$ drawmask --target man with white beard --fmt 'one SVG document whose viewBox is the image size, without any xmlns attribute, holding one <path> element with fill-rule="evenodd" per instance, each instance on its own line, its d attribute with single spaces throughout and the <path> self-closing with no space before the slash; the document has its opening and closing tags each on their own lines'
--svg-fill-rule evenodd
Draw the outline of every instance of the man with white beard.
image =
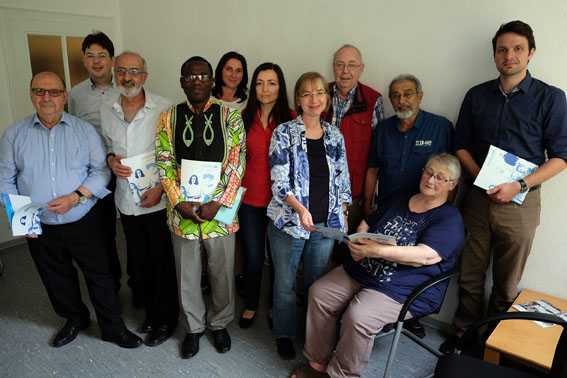
<svg viewBox="0 0 567 378">
<path fill-rule="evenodd" d="M 171 102 L 144 89 L 144 84 L 148 76 L 146 62 L 140 54 L 133 52 L 124 52 L 115 58 L 114 73 L 116 88 L 121 94 L 115 101 L 102 102 L 101 111 L 101 119 L 102 133 L 108 149 L 107 163 L 117 178 L 115 202 L 119 212 L 127 243 L 127 272 L 134 297 L 141 298 L 146 312 L 146 320 L 137 331 L 148 334 L 144 343 L 149 346 L 156 346 L 169 338 L 176 328 L 178 315 L 177 287 L 173 252 L 170 233 L 166 223 L 165 201 L 160 181 L 156 179 L 151 188 L 142 192 L 140 197 L 135 196 L 128 180 L 139 167 L 130 167 L 123 163 L 122 159 L 150 153 L 154 162 L 156 124 L 160 113 L 171 106 Z M 148 175 L 148 169 L 153 169 L 144 165 L 140 169 Z"/>
<path fill-rule="evenodd" d="M 391 196 L 401 193 L 406 193 L 409 197 L 419 191 L 419 183 L 422 171 L 429 157 L 436 154 L 453 152 L 453 139 L 454 129 L 452 123 L 444 117 L 430 113 L 420 109 L 423 93 L 421 82 L 414 75 L 404 74 L 394 78 L 389 85 L 389 99 L 396 114 L 378 124 L 373 133 L 371 147 L 369 153 L 364 195 L 364 211 L 366 215 L 387 202 Z M 376 185 L 378 181 L 378 192 L 376 196 Z"/>
</svg>

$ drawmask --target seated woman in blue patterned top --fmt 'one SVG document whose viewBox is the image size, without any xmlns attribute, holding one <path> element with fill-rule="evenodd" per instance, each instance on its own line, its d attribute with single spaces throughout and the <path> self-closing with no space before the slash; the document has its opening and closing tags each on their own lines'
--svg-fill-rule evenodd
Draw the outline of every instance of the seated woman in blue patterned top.
<svg viewBox="0 0 567 378">
<path fill-rule="evenodd" d="M 267 210 L 268 216 L 271 220 L 267 230 L 272 253 L 274 272 L 273 315 L 273 332 L 280 357 L 291 360 L 295 355 L 292 339 L 296 334 L 297 318 L 295 280 L 299 263 L 303 259 L 305 293 L 315 280 L 327 272 L 334 240 L 325 238 L 314 229 L 316 225 L 332 227 L 346 231 L 345 212 L 351 201 L 351 193 L 344 141 L 339 129 L 320 119 L 321 114 L 328 107 L 329 99 L 324 78 L 319 73 L 309 72 L 302 75 L 296 83 L 294 93 L 296 110 L 299 115 L 296 119 L 279 125 L 273 132 L 269 153 L 273 196 Z"/>
<path fill-rule="evenodd" d="M 293 372 L 291 377 L 359 377 L 367 365 L 372 349 L 374 337 L 386 324 L 395 322 L 405 300 L 416 287 L 437 275 L 454 267 L 464 240 L 464 225 L 460 212 L 447 202 L 450 191 L 454 189 L 460 176 L 460 164 L 456 157 L 449 154 L 439 154 L 430 158 L 423 171 L 420 181 L 420 192 L 408 198 L 401 196 L 388 203 L 360 225 L 358 231 L 384 234 L 396 240 L 396 246 L 383 244 L 367 239 L 347 242 L 351 253 L 343 265 L 335 269 L 313 284 L 309 296 L 306 337 L 304 353 L 309 361 L 308 365 Z M 433 313 L 442 302 L 446 286 L 438 285 L 429 289 L 417 299 L 409 309 L 408 318 Z M 340 317 L 341 322 L 340 335 L 337 341 L 337 325 Z"/>
</svg>

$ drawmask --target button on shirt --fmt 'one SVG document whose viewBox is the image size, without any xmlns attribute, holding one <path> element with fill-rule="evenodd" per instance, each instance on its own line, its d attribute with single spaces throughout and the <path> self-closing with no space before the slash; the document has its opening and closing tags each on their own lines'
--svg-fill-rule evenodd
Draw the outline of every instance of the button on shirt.
<svg viewBox="0 0 567 378">
<path fill-rule="evenodd" d="M 539 165 L 545 162 L 547 153 L 548 158 L 561 158 L 567 161 L 567 107 L 565 93 L 561 90 L 531 77 L 529 71 L 524 79 L 513 92 L 507 95 L 501 91 L 499 78 L 476 86 L 469 90 L 464 99 L 460 111 L 456 129 L 456 150 L 464 149 L 470 152 L 477 164 L 481 167 L 488 152 L 489 146 L 493 145 Z"/>
<path fill-rule="evenodd" d="M 413 127 L 404 133 L 399 130 L 399 120 L 397 116 L 393 116 L 385 120 L 377 126 L 373 133 L 368 164 L 369 168 L 378 168 L 378 187 L 377 204 L 381 203 L 394 194 L 402 193 L 413 194 L 419 192 L 419 182 L 423 168 L 431 155 L 440 153 L 453 151 L 453 127 L 449 119 L 421 110 Z"/>
<path fill-rule="evenodd" d="M 0 140 L 0 192 L 30 196 L 33 203 L 43 204 L 44 208 L 40 218 L 42 223 L 55 225 L 74 222 L 82 218 L 92 207 L 98 198 L 102 198 L 110 192 L 105 188 L 111 176 L 105 162 L 105 150 L 102 139 L 91 125 L 64 112 L 60 122 L 50 129 L 42 125 L 37 115 L 33 115 L 7 129 Z M 83 204 L 78 204 L 62 215 L 47 211 L 47 203 L 54 199 L 77 190 L 81 185 L 85 187 L 94 195 Z"/>
<path fill-rule="evenodd" d="M 119 93 L 114 87 L 114 82 L 112 82 L 110 86 L 103 88 L 96 87 L 90 78 L 89 78 L 74 86 L 70 92 L 68 109 L 70 113 L 92 124 L 100 135 L 101 133 L 101 121 L 100 110 L 103 102 L 114 101 L 119 97 Z"/>
<path fill-rule="evenodd" d="M 169 100 L 145 91 L 146 100 L 145 105 L 137 112 L 133 120 L 129 124 L 124 118 L 124 114 L 119 98 L 115 101 L 103 103 L 101 107 L 102 132 L 108 151 L 125 158 L 137 155 L 155 151 L 156 127 L 160 113 L 168 109 L 172 104 Z M 143 208 L 136 204 L 127 179 L 118 177 L 115 195 L 116 205 L 121 213 L 128 215 L 140 215 L 154 212 L 165 208 L 165 197 L 156 205 L 150 208 Z M 160 183 L 156 182 L 154 186 Z"/>
</svg>

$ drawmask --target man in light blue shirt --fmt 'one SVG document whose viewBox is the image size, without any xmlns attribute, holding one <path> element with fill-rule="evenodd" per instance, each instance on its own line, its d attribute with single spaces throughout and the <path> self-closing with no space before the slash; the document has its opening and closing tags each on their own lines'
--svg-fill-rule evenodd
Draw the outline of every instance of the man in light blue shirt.
<svg viewBox="0 0 567 378">
<path fill-rule="evenodd" d="M 90 323 L 89 311 L 82 301 L 77 273 L 73 265 L 73 259 L 84 273 L 103 339 L 123 347 L 132 348 L 141 345 L 141 339 L 127 330 L 121 317 L 120 303 L 116 292 L 104 243 L 101 214 L 95 202 L 109 193 L 106 188 L 110 175 L 105 163 L 105 151 L 102 140 L 91 125 L 63 111 L 67 98 L 64 82 L 53 72 L 42 72 L 33 77 L 30 86 L 30 96 L 37 113 L 8 128 L 0 140 L 0 192 L 30 196 L 33 202 L 43 205 L 41 235 L 30 235 L 27 240 L 30 252 L 56 313 L 67 320 L 64 326 L 55 336 L 52 342 L 53 347 L 60 347 L 74 340 L 81 329 L 87 328 Z"/>
</svg>

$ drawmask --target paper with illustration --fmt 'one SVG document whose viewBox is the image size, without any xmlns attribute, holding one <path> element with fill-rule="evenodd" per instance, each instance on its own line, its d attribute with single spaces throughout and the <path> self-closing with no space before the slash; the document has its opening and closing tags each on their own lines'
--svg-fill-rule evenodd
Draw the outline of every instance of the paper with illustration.
<svg viewBox="0 0 567 378">
<path fill-rule="evenodd" d="M 122 164 L 131 168 L 132 173 L 128 178 L 128 182 L 131 194 L 134 198 L 136 204 L 140 204 L 143 193 L 159 184 L 159 176 L 157 167 L 155 163 L 155 156 L 154 151 L 137 155 L 127 158 L 123 158 L 121 162 Z"/>
<path fill-rule="evenodd" d="M 190 160 L 182 159 L 180 184 L 181 188 L 181 194 L 184 201 L 193 202 L 198 202 L 203 203 L 207 201 L 213 193 L 220 180 L 222 165 L 220 162 L 214 162 Z"/>
<path fill-rule="evenodd" d="M 39 217 L 42 206 L 38 204 L 32 203 L 31 198 L 27 196 L 16 195 L 12 194 L 2 193 L 2 199 L 13 236 L 38 235 L 42 234 L 40 219 Z"/>
<path fill-rule="evenodd" d="M 516 181 L 534 172 L 538 167 L 537 165 L 499 148 L 491 145 L 489 149 L 488 154 L 474 183 L 477 186 L 487 190 L 504 183 Z M 519 193 L 511 200 L 521 206 L 527 194 L 527 193 Z"/>
</svg>

